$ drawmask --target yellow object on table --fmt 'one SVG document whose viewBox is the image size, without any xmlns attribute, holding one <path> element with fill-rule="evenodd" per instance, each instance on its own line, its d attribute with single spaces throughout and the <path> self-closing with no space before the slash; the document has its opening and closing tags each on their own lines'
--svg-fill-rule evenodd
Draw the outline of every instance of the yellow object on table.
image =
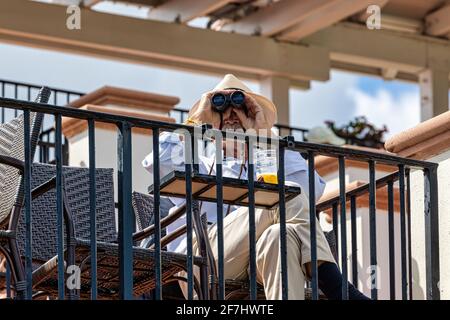
<svg viewBox="0 0 450 320">
<path fill-rule="evenodd" d="M 275 173 L 262 173 L 257 175 L 257 180 L 261 180 L 262 179 L 265 183 L 278 184 L 277 174 Z"/>
</svg>

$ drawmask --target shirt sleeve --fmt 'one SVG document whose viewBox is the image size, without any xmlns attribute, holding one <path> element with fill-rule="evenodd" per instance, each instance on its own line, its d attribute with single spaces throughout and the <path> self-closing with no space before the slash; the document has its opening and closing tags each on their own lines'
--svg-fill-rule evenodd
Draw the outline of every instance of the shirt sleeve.
<svg viewBox="0 0 450 320">
<path fill-rule="evenodd" d="M 285 180 L 289 182 L 293 182 L 301 187 L 303 192 L 309 197 L 309 179 L 308 168 L 306 160 L 303 158 L 299 152 L 290 150 L 286 150 L 285 155 Z M 316 201 L 321 197 L 325 189 L 326 183 L 320 175 L 315 171 L 315 197 Z"/>
<path fill-rule="evenodd" d="M 184 150 L 185 146 L 184 142 L 180 140 L 179 134 L 169 132 L 165 132 L 160 135 L 159 144 L 160 174 L 160 178 L 173 171 L 185 171 L 185 159 Z M 198 156 L 199 162 L 199 172 L 207 175 L 212 165 L 213 167 L 214 158 L 208 158 L 200 155 Z M 146 156 L 142 162 L 143 167 L 153 175 L 153 151 L 148 155 Z"/>
<path fill-rule="evenodd" d="M 300 152 L 295 151 L 291 150 L 286 150 L 285 153 L 285 173 L 286 177 L 296 172 L 301 171 L 307 171 L 307 164 L 305 160 L 301 155 Z"/>
<path fill-rule="evenodd" d="M 181 141 L 178 134 L 176 134 L 169 132 L 165 132 L 160 135 L 159 146 L 160 172 L 160 176 L 162 177 L 166 175 L 173 170 L 184 171 L 185 167 L 184 164 L 184 142 Z M 146 156 L 142 162 L 144 168 L 151 173 L 153 173 L 153 151 L 148 155 Z"/>
</svg>

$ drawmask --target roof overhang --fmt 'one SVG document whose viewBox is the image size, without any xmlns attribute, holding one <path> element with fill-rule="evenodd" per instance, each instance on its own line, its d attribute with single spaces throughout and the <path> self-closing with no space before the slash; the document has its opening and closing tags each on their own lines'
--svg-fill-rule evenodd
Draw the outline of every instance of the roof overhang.
<svg viewBox="0 0 450 320">
<path fill-rule="evenodd" d="M 69 30 L 66 26 L 66 7 L 23 0 L 0 0 L 0 41 L 61 51 L 98 56 L 135 62 L 153 64 L 204 72 L 234 72 L 254 79 L 270 76 L 283 76 L 302 86 L 309 80 L 328 80 L 330 64 L 328 49 L 322 47 L 284 43 L 268 38 L 226 33 L 191 27 L 185 25 L 133 18 L 97 12 L 89 9 L 81 9 L 81 30 Z"/>
</svg>

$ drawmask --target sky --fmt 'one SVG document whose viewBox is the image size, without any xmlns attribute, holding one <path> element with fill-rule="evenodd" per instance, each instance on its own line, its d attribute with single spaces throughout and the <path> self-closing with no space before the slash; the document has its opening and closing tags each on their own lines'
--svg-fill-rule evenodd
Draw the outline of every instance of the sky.
<svg viewBox="0 0 450 320">
<path fill-rule="evenodd" d="M 223 75 L 213 76 L 151 66 L 50 51 L 0 43 L 0 79 L 26 82 L 77 91 L 88 92 L 105 85 L 115 86 L 180 97 L 181 101 L 177 107 L 188 108 L 205 92 L 213 88 Z M 360 115 L 364 115 L 373 123 L 378 126 L 386 125 L 389 130 L 387 137 L 420 123 L 420 111 L 419 89 L 417 84 L 394 81 L 385 81 L 379 78 L 364 76 L 338 71 L 332 71 L 328 82 L 311 82 L 311 89 L 306 91 L 294 89 L 290 89 L 290 126 L 310 128 L 321 125 L 327 120 L 332 120 L 339 124 L 343 124 Z M 106 5 L 96 6 L 96 10 L 115 10 L 122 13 L 143 17 L 146 13 L 132 8 Z M 253 91 L 259 92 L 259 83 L 251 81 L 245 81 Z M 201 27 L 205 21 L 201 19 L 191 22 L 191 25 Z"/>
<path fill-rule="evenodd" d="M 331 79 L 327 82 L 313 82 L 310 91 L 291 90 L 290 96 L 291 126 L 294 122 L 300 126 L 312 127 L 322 125 L 324 121 L 330 120 L 342 125 L 357 116 L 365 115 L 367 119 L 378 127 L 386 125 L 389 131 L 386 136 L 391 136 L 417 124 L 420 122 L 420 98 L 419 89 L 417 84 L 394 81 L 386 81 L 373 77 L 368 77 L 340 71 L 331 71 Z"/>
</svg>

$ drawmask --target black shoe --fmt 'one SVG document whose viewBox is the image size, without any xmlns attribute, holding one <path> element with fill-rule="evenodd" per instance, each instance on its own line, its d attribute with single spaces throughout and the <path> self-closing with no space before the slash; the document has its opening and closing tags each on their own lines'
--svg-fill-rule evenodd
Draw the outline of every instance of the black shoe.
<svg viewBox="0 0 450 320">
<path fill-rule="evenodd" d="M 329 300 L 342 300 L 342 284 L 343 280 L 342 275 L 338 267 L 335 263 L 328 262 L 324 262 L 319 266 L 318 271 L 318 284 L 320 289 L 325 295 Z M 348 283 L 348 296 L 349 300 L 371 300 L 357 289 L 350 283 Z"/>
<path fill-rule="evenodd" d="M 371 299 L 358 290 L 353 284 L 349 283 L 348 284 L 348 296 L 349 300 L 371 300 Z"/>
</svg>

